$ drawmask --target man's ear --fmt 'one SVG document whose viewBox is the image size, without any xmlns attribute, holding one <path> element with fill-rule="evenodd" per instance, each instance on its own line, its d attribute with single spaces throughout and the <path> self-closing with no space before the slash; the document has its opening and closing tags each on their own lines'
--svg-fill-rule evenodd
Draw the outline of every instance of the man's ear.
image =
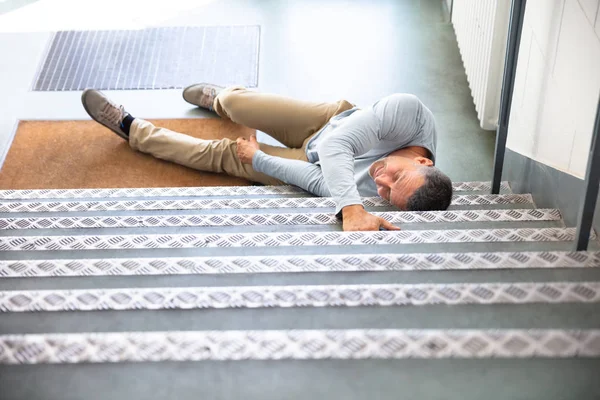
<svg viewBox="0 0 600 400">
<path fill-rule="evenodd" d="M 413 160 L 417 163 L 423 166 L 434 166 L 433 161 L 425 157 L 417 157 Z"/>
</svg>

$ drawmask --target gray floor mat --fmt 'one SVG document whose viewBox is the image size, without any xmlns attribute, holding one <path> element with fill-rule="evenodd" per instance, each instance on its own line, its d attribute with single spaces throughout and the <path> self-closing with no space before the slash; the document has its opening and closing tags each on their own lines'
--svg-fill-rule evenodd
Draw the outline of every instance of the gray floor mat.
<svg viewBox="0 0 600 400">
<path fill-rule="evenodd" d="M 99 31 L 63 31 L 56 33 L 33 87 L 34 91 L 64 91 L 91 88 L 110 90 L 127 89 L 160 89 L 181 88 L 196 82 L 208 82 L 224 85 L 237 84 L 256 88 L 258 77 L 258 58 L 260 26 L 218 26 L 214 27 L 166 27 L 137 30 Z"/>
</svg>

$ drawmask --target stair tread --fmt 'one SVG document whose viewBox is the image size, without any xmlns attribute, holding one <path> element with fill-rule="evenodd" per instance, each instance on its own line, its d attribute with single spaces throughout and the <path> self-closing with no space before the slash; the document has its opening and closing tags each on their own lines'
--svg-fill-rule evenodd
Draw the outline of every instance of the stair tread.
<svg viewBox="0 0 600 400">
<path fill-rule="evenodd" d="M 532 303 L 528 304 L 505 304 L 453 305 L 437 304 L 417 306 L 373 307 L 308 307 L 286 308 L 240 308 L 218 309 L 96 311 L 1 313 L 0 334 L 51 333 L 69 333 L 146 331 L 241 330 L 335 329 L 553 329 L 600 329 L 597 319 L 598 303 Z"/>
<path fill-rule="evenodd" d="M 202 257 L 126 258 L 81 259 L 0 260 L 0 276 L 25 278 L 59 276 L 116 276 L 139 275 L 219 274 L 268 273 L 380 271 L 443 270 L 481 270 L 543 268 L 600 268 L 600 252 L 576 252 L 550 251 L 548 252 L 490 252 L 444 253 L 385 254 L 301 255 L 257 256 Z"/>
<path fill-rule="evenodd" d="M 403 244 L 450 243 L 524 242 L 551 242 L 572 241 L 575 237 L 575 228 L 512 228 L 510 229 L 466 229 L 444 230 L 411 230 L 368 232 L 294 232 L 272 233 L 267 232 L 253 233 L 207 233 L 127 235 L 15 236 L 0 237 L 0 250 L 5 251 L 77 250 L 114 249 L 206 248 L 308 246 L 371 246 Z"/>
<path fill-rule="evenodd" d="M 45 278 L 41 280 L 7 280 L 0 292 L 0 311 L 9 323 L 0 339 L 0 364 L 201 360 L 231 359 L 414 358 L 567 357 L 600 355 L 600 332 L 590 319 L 593 304 L 600 302 L 600 282 L 595 281 L 600 265 L 600 252 L 514 251 L 527 249 L 565 249 L 574 238 L 575 228 L 547 227 L 562 218 L 558 209 L 536 209 L 530 194 L 505 194 L 511 189 L 503 183 L 504 194 L 489 195 L 490 182 L 457 182 L 450 211 L 400 212 L 380 197 L 362 198 L 367 209 L 393 223 L 407 225 L 403 231 L 359 232 L 322 231 L 339 228 L 340 221 L 332 212 L 336 204 L 332 198 L 315 197 L 295 187 L 144 188 L 0 191 L 0 229 L 5 236 L 0 236 L 0 248 L 14 260 L 0 260 L 0 278 Z M 295 272 L 354 272 L 415 273 L 410 279 L 374 279 L 348 274 L 341 284 L 332 275 L 327 279 L 291 279 Z M 455 275 L 428 280 L 419 273 L 425 271 L 495 271 L 499 274 L 452 280 Z M 178 278 L 181 282 L 155 281 L 157 275 L 189 275 L 210 276 L 253 277 L 243 281 Z M 431 324 L 416 323 L 410 308 L 422 308 Z M 501 275 L 501 271 L 533 269 L 552 273 Z M 538 306 L 539 318 L 529 324 L 530 306 Z M 153 324 L 146 324 L 149 309 L 158 320 Z M 239 226 L 242 232 L 210 232 Z M 119 276 L 139 276 L 127 285 Z M 406 330 L 415 326 L 427 326 L 444 329 Z M 51 276 L 65 278 L 65 282 L 44 279 Z M 114 332 L 85 333 L 102 330 L 104 325 Z M 201 323 L 189 323 L 202 312 Z M 279 313 L 292 306 L 294 314 Z M 426 253 L 430 249 L 455 253 Z M 336 315 L 340 305 L 348 314 Z M 212 326 L 216 331 L 193 331 Z M 264 228 L 286 232 L 258 232 Z M 214 324 L 205 323 L 219 313 Z M 388 322 L 396 317 L 402 316 L 397 324 Z M 238 329 L 284 329 L 231 331 Z M 562 274 L 563 267 L 575 273 Z M 149 332 L 132 332 L 141 327 Z M 77 275 L 81 280 L 66 282 Z M 447 311 L 437 308 L 452 305 Z"/>
<path fill-rule="evenodd" d="M 456 305 L 461 304 L 517 304 L 540 303 L 600 303 L 600 282 L 511 282 L 507 283 L 404 284 L 317 285 L 238 286 L 220 287 L 170 287 L 98 289 L 84 289 L 18 290 L 0 291 L 0 312 L 127 310 L 189 309 L 224 308 L 322 307 L 399 306 L 438 304 Z"/>
<path fill-rule="evenodd" d="M 18 190 L 0 190 L 0 199 L 37 199 L 46 198 L 50 199 L 86 197 L 149 197 L 178 196 L 235 196 L 258 195 L 305 194 L 309 193 L 295 186 L 283 185 L 279 186 L 224 186 L 202 187 L 177 187 L 155 188 L 108 188 L 86 189 L 40 189 Z M 491 190 L 491 181 L 474 181 L 472 182 L 453 182 L 453 191 L 478 191 Z M 508 182 L 502 182 L 501 189 L 510 190 Z"/>
<path fill-rule="evenodd" d="M 294 208 L 335 208 L 335 202 L 333 198 L 316 197 L 298 197 L 292 198 L 280 197 L 274 198 L 248 199 L 244 198 L 208 199 L 150 200 L 110 200 L 102 199 L 91 201 L 70 200 L 40 201 L 35 200 L 0 202 L 0 212 L 5 213 L 28 212 L 94 211 L 129 210 L 170 210 L 201 209 L 205 210 L 228 209 L 271 209 Z M 483 194 L 473 194 L 469 195 L 453 195 L 452 206 L 466 206 L 504 204 L 534 204 L 530 194 L 501 194 L 497 195 Z M 379 197 L 367 197 L 362 199 L 364 205 L 371 208 L 384 207 L 391 207 L 390 203 Z"/>
<path fill-rule="evenodd" d="M 293 225 L 341 225 L 341 220 L 333 213 L 272 213 L 268 214 L 222 214 L 218 215 L 208 214 L 199 215 L 179 214 L 162 214 L 134 216 L 118 215 L 98 216 L 20 217 L 0 218 L 0 230 L 15 229 L 64 229 L 87 228 L 116 228 L 139 227 L 228 226 Z M 413 212 L 375 212 L 374 215 L 382 217 L 392 223 L 401 223 L 405 224 L 416 223 L 462 222 L 549 221 L 559 221 L 562 217 L 560 211 L 556 209 L 501 209 L 497 210 L 460 210 Z"/>
<path fill-rule="evenodd" d="M 600 357 L 600 330 L 412 330 L 390 329 L 350 329 L 344 330 L 192 331 L 47 334 L 5 335 L 0 336 L 0 364 L 69 363 L 222 360 L 259 359 L 263 360 L 306 359 L 420 358 L 429 359 L 449 358 L 564 357 Z"/>
</svg>

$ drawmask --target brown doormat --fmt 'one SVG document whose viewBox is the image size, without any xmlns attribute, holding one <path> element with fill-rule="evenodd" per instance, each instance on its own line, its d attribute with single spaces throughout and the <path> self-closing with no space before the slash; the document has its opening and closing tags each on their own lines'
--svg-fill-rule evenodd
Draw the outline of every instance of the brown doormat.
<svg viewBox="0 0 600 400">
<path fill-rule="evenodd" d="M 61 189 L 86 188 L 166 187 L 250 185 L 247 180 L 214 173 L 202 172 L 155 158 L 149 155 L 132 150 L 127 142 L 94 121 L 21 121 L 0 173 L 0 189 Z M 182 119 L 150 120 L 156 125 L 193 136 L 205 139 L 248 137 L 256 131 L 215 117 L 200 119 Z"/>
</svg>

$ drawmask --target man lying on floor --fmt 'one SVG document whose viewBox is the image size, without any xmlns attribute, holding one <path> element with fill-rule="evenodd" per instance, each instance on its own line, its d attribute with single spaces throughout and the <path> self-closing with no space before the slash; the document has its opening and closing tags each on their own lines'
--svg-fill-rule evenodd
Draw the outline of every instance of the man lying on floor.
<svg viewBox="0 0 600 400">
<path fill-rule="evenodd" d="M 198 170 L 227 174 L 267 185 L 289 184 L 297 186 L 318 196 L 333 197 L 336 204 L 336 214 L 342 214 L 344 231 L 391 229 L 399 229 L 387 221 L 365 211 L 360 198 L 379 195 L 401 209 L 411 211 L 446 210 L 450 204 L 452 195 L 452 184 L 449 178 L 434 166 L 437 135 L 433 115 L 413 94 L 395 94 L 384 98 L 368 108 L 361 110 L 345 100 L 331 103 L 316 103 L 300 101 L 281 96 L 250 91 L 242 87 L 223 88 L 208 84 L 197 84 L 185 88 L 183 98 L 191 104 L 214 111 L 222 118 L 264 132 L 284 144 L 286 148 L 257 143 L 256 138 L 232 140 L 203 140 L 154 126 L 147 121 L 134 117 L 98 91 L 89 88 L 82 95 L 83 106 L 92 118 L 129 142 L 133 149 Z"/>
</svg>

